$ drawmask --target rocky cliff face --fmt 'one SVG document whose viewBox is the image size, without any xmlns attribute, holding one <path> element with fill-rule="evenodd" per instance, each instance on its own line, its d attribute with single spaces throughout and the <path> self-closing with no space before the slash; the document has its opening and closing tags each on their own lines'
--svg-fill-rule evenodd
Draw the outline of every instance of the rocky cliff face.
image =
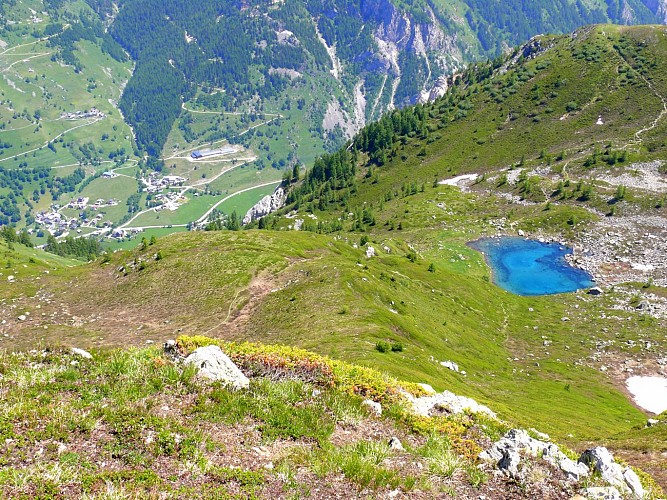
<svg viewBox="0 0 667 500">
<path fill-rule="evenodd" d="M 657 3 L 656 13 L 662 21 L 663 23 L 667 24 L 667 0 L 658 0 Z"/>
<path fill-rule="evenodd" d="M 243 219 L 242 224 L 245 225 L 261 218 L 277 210 L 283 206 L 286 198 L 286 193 L 282 187 L 278 187 L 273 194 L 264 197 L 247 212 Z"/>
<path fill-rule="evenodd" d="M 323 128 L 329 132 L 339 126 L 348 138 L 352 136 L 369 121 L 376 119 L 388 110 L 419 102 L 424 102 L 442 95 L 448 87 L 447 80 L 443 75 L 453 74 L 463 65 L 465 50 L 470 48 L 461 45 L 458 32 L 446 32 L 433 10 L 429 6 L 418 21 L 414 15 L 400 9 L 389 0 L 367 0 L 362 2 L 360 12 L 364 21 L 373 25 L 372 35 L 373 45 L 351 61 L 347 61 L 348 77 L 352 66 L 361 63 L 361 71 L 355 76 L 356 83 L 350 95 L 351 106 L 346 110 L 335 99 L 331 101 L 323 122 Z M 378 89 L 367 85 L 368 75 L 382 76 L 382 83 Z"/>
</svg>

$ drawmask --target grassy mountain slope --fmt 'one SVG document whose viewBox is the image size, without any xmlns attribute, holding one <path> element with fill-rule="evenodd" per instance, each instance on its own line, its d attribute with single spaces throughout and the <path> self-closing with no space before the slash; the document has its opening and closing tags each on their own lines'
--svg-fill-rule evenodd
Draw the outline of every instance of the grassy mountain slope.
<svg viewBox="0 0 667 500">
<path fill-rule="evenodd" d="M 421 388 L 352 365 L 291 348 L 223 343 L 224 348 L 240 366 L 254 373 L 248 390 L 237 392 L 196 379 L 194 369 L 177 365 L 153 348 L 95 352 L 91 360 L 72 353 L 50 350 L 0 357 L 2 371 L 3 411 L 0 491 L 6 497 L 61 498 L 151 498 L 166 495 L 179 498 L 357 497 L 362 496 L 399 495 L 411 498 L 488 495 L 506 498 L 568 498 L 580 487 L 564 480 L 562 473 L 539 459 L 526 459 L 525 480 L 514 482 L 492 472 L 492 466 L 478 464 L 475 458 L 481 449 L 506 432 L 508 424 L 477 414 L 442 415 L 424 418 L 410 415 L 396 391 L 420 392 Z M 382 417 L 374 416 L 356 393 L 360 390 L 383 405 Z M 181 347 L 188 349 L 215 341 L 202 337 L 181 339 Z M 660 492 L 659 488 L 644 475 L 650 499 Z M 400 450 L 388 445 L 391 436 L 401 442 Z M 585 486 L 599 484 L 593 478 Z"/>
<path fill-rule="evenodd" d="M 504 169 L 523 161 L 532 166 L 553 166 L 553 170 L 572 169 L 575 175 L 584 172 L 583 164 L 597 149 L 599 157 L 606 148 L 628 152 L 631 160 L 659 159 L 664 153 L 663 95 L 667 94 L 665 68 L 660 62 L 667 48 L 662 28 L 624 28 L 606 26 L 579 30 L 573 37 L 543 38 L 537 51 L 545 50 L 536 59 L 513 66 L 512 71 L 478 82 L 463 83 L 446 98 L 426 108 L 428 127 L 426 137 L 388 150 L 393 160 L 386 170 L 400 166 L 402 175 L 380 175 L 380 181 L 363 190 L 364 201 L 377 197 L 390 181 L 395 189 L 405 180 L 431 180 L 435 177 L 476 171 L 481 173 Z M 604 123 L 596 125 L 599 116 Z"/>
<path fill-rule="evenodd" d="M 623 386 L 629 367 L 637 373 L 656 373 L 667 334 L 666 320 L 634 305 L 649 294 L 664 296 L 664 268 L 656 267 L 652 285 L 649 273 L 621 286 L 613 273 L 604 277 L 605 294 L 597 298 L 580 293 L 522 298 L 496 288 L 482 257 L 465 244 L 482 235 L 527 233 L 582 242 L 604 222 L 624 228 L 638 218 L 664 220 L 661 188 L 628 187 L 621 200 L 616 187 L 601 178 L 612 174 L 643 178 L 647 166 L 634 162 L 658 159 L 664 154 L 667 43 L 664 28 L 596 26 L 562 37 L 545 36 L 507 58 L 466 72 L 450 93 L 432 104 L 395 113 L 360 133 L 347 152 L 317 164 L 324 178 L 311 174 L 294 187 L 293 213 L 269 217 L 264 225 L 278 230 L 225 231 L 173 235 L 130 251 L 116 253 L 85 266 L 43 276 L 26 275 L 22 292 L 0 281 L 7 321 L 2 327 L 7 348 L 28 349 L 40 338 L 44 345 L 123 346 L 161 340 L 183 333 L 293 345 L 379 370 L 411 382 L 423 382 L 480 400 L 510 422 L 545 431 L 573 446 L 603 440 L 622 453 L 644 451 L 652 472 L 664 471 L 665 436 L 658 430 L 641 430 L 647 416 L 632 404 Z M 484 174 L 480 181 L 464 190 L 437 181 L 468 172 Z M 387 353 L 375 348 L 381 342 L 404 347 Z M 445 368 L 442 361 L 455 361 L 464 373 Z M 301 218 L 305 231 L 286 231 Z M 375 257 L 366 257 L 368 244 L 375 249 Z M 354 163 L 355 168 L 343 168 L 342 160 Z M 19 310 L 31 313 L 19 321 Z"/>
<path fill-rule="evenodd" d="M 37 213 L 51 209 L 78 223 L 77 234 L 91 234 L 113 247 L 137 243 L 106 238 L 112 227 L 155 234 L 181 230 L 202 218 L 213 206 L 229 216 L 235 207 L 243 213 L 295 165 L 309 165 L 323 150 L 334 151 L 357 130 L 390 109 L 425 99 L 435 85 L 444 92 L 444 80 L 470 62 L 496 55 L 540 32 L 565 32 L 589 22 L 660 22 L 660 7 L 656 2 L 570 1 L 551 2 L 547 10 L 542 2 L 505 2 L 503 10 L 492 3 L 459 0 L 455 2 L 344 2 L 337 0 L 326 3 L 294 0 L 280 4 L 263 1 L 240 4 L 212 2 L 138 2 L 17 0 L 3 3 L 0 21 L 0 64 L 5 65 L 0 87 L 5 105 L 0 113 L 0 187 L 6 198 L 0 205 L 0 223 L 32 228 L 40 244 L 45 242 L 48 230 L 61 233 L 46 223 L 33 224 Z M 152 210 L 161 201 L 142 193 L 137 178 L 155 170 L 186 178 L 186 187 L 168 211 Z M 231 144 L 242 146 L 234 153 L 196 164 L 189 159 L 192 150 Z M 77 197 L 118 201 L 95 214 L 61 207 Z M 63 112 L 86 111 L 94 107 L 105 113 L 103 118 L 92 116 L 61 118 Z M 166 162 L 140 162 L 140 151 L 147 151 Z M 120 175 L 111 179 L 101 178 L 103 172 L 113 168 Z M 91 223 L 89 215 L 103 215 Z"/>
</svg>

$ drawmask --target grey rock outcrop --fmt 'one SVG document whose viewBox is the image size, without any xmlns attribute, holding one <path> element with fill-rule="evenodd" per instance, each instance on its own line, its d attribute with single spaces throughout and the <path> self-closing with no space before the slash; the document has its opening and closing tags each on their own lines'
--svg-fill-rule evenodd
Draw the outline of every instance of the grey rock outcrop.
<svg viewBox="0 0 667 500">
<path fill-rule="evenodd" d="M 646 495 L 638 475 L 629 467 L 624 470 L 623 474 L 623 478 L 626 484 L 637 498 L 642 498 Z"/>
<path fill-rule="evenodd" d="M 542 458 L 546 461 L 561 469 L 569 479 L 577 481 L 589 475 L 589 470 L 586 465 L 575 461 L 569 458 L 553 443 L 549 443 L 542 453 Z"/>
<path fill-rule="evenodd" d="M 516 478 L 519 474 L 519 467 L 521 460 L 521 458 L 517 450 L 512 448 L 511 448 L 501 450 L 502 457 L 498 462 L 498 468 L 508 473 L 510 477 Z"/>
<path fill-rule="evenodd" d="M 643 498 L 645 493 L 638 476 L 630 467 L 623 467 L 615 461 L 613 455 L 604 447 L 598 447 L 584 451 L 579 460 L 579 462 L 592 467 L 600 474 L 603 480 L 621 491 L 621 493 L 631 493 L 637 498 Z"/>
<path fill-rule="evenodd" d="M 236 390 L 249 388 L 249 380 L 219 347 L 214 345 L 207 346 L 198 348 L 185 358 L 184 365 L 194 365 L 198 370 L 198 375 L 214 381 L 221 381 L 226 385 Z"/>
<path fill-rule="evenodd" d="M 273 194 L 265 196 L 246 213 L 241 224 L 245 225 L 250 223 L 255 220 L 257 220 L 279 209 L 283 206 L 286 199 L 286 192 L 280 185 L 274 192 Z"/>
<path fill-rule="evenodd" d="M 621 496 L 617 489 L 613 487 L 591 487 L 586 489 L 582 492 L 587 500 L 622 500 Z"/>
<path fill-rule="evenodd" d="M 527 431 L 520 429 L 512 429 L 506 435 L 487 450 L 483 451 L 479 456 L 480 459 L 496 463 L 499 469 L 505 471 L 510 477 L 517 478 L 520 473 L 521 454 L 541 458 L 559 468 L 572 480 L 578 480 L 589 475 L 588 467 L 584 464 L 577 463 L 570 459 L 554 444 L 532 438 Z"/>
</svg>

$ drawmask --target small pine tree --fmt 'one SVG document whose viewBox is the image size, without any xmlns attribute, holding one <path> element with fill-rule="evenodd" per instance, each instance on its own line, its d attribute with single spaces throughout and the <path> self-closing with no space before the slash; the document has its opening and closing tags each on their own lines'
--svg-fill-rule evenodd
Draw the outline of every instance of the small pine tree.
<svg viewBox="0 0 667 500">
<path fill-rule="evenodd" d="M 620 184 L 617 188 L 615 195 L 615 199 L 620 201 L 624 199 L 626 195 L 626 186 Z"/>
</svg>

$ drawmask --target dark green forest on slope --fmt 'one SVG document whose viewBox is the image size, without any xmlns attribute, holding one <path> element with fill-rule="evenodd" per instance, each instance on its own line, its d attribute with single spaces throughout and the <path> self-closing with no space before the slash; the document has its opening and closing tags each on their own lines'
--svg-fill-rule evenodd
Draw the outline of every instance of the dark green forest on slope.
<svg viewBox="0 0 667 500">
<path fill-rule="evenodd" d="M 369 75 L 366 80 L 375 82 L 389 71 L 374 55 L 377 50 L 374 34 L 380 28 L 385 29 L 397 11 L 425 28 L 434 23 L 447 35 L 460 34 L 459 48 L 468 62 L 492 56 L 539 33 L 568 32 L 584 24 L 606 22 L 631 23 L 657 23 L 658 19 L 654 2 L 634 0 L 629 1 L 631 18 L 624 17 L 624 1 L 607 0 L 606 6 L 584 1 L 557 0 L 550 2 L 459 0 L 451 2 L 330 0 L 324 1 L 288 0 L 280 5 L 261 0 L 249 2 L 222 2 L 202 0 L 195 3 L 182 0 L 126 0 L 121 2 L 108 31 L 136 62 L 136 69 L 121 102 L 121 109 L 136 131 L 138 146 L 152 155 L 158 155 L 180 110 L 181 98 L 191 98 L 197 87 L 225 89 L 223 104 L 229 112 L 254 99 L 265 100 L 279 94 L 296 83 L 270 70 L 277 67 L 295 70 L 303 74 L 327 76 L 332 63 L 318 36 L 318 31 L 329 46 L 334 46 L 350 81 L 362 73 Z M 398 64 L 404 75 L 395 95 L 398 105 L 412 103 L 428 75 L 429 65 L 425 59 L 408 50 L 400 53 Z M 107 0 L 86 0 L 102 18 L 110 19 L 113 7 Z M 465 23 L 452 22 L 451 7 L 465 11 Z M 277 32 L 292 33 L 285 39 L 276 39 Z"/>
</svg>

